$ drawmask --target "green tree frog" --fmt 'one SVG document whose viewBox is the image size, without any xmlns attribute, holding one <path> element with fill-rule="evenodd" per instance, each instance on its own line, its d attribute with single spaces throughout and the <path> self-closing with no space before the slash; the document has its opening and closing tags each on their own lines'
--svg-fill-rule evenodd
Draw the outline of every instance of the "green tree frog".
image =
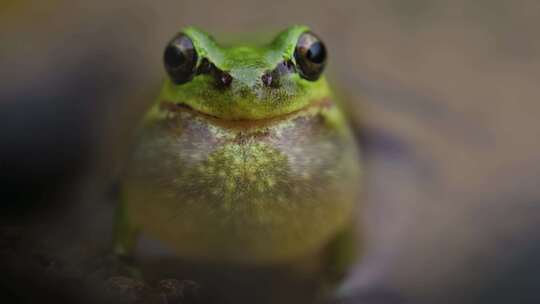
<svg viewBox="0 0 540 304">
<path fill-rule="evenodd" d="M 355 140 L 323 74 L 328 53 L 322 41 L 306 26 L 293 26 L 278 34 L 271 42 L 262 45 L 246 43 L 231 45 L 220 44 L 204 31 L 190 26 L 177 34 L 166 46 L 163 59 L 167 75 L 159 96 L 143 120 L 134 149 L 121 184 L 121 199 L 115 233 L 115 252 L 120 255 L 135 256 L 140 238 L 145 237 L 156 241 L 175 257 L 192 265 L 222 265 L 211 269 L 226 269 L 234 274 L 234 269 L 264 269 L 275 275 L 278 271 L 290 277 L 322 281 L 331 276 L 340 277 L 351 261 L 358 202 L 360 194 L 360 159 Z M 282 299 L 270 303 L 288 303 Z M 294 295 L 290 292 L 286 298 L 293 299 Z M 254 276 L 246 281 L 257 281 Z"/>
</svg>

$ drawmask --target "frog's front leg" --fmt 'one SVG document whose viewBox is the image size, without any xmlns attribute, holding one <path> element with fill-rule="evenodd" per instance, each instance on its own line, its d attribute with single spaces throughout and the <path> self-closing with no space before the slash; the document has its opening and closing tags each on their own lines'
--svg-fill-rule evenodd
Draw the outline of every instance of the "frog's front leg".
<svg viewBox="0 0 540 304">
<path fill-rule="evenodd" d="M 138 236 L 138 230 L 129 219 L 128 214 L 128 210 L 125 201 L 121 195 L 115 213 L 113 233 L 113 253 L 118 259 L 119 264 L 122 266 L 129 276 L 142 280 L 143 276 L 140 270 L 133 262 L 133 256 Z"/>
<path fill-rule="evenodd" d="M 133 253 L 135 248 L 138 235 L 138 232 L 136 228 L 129 219 L 128 214 L 128 210 L 125 201 L 121 195 L 115 212 L 114 226 L 113 237 L 113 251 L 117 256 L 126 258 L 130 258 Z"/>
</svg>

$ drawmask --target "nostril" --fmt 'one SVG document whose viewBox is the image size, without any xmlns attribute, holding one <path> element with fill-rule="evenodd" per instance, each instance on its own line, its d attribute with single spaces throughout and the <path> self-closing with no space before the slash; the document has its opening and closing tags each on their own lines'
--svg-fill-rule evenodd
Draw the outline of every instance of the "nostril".
<svg viewBox="0 0 540 304">
<path fill-rule="evenodd" d="M 203 57 L 202 61 L 197 70 L 197 74 L 205 74 L 210 75 L 214 78 L 216 82 L 216 86 L 219 88 L 226 88 L 230 86 L 233 80 L 233 78 L 228 72 L 222 71 L 207 59 Z"/>
<path fill-rule="evenodd" d="M 291 60 L 287 60 L 279 63 L 273 71 L 268 71 L 261 76 L 262 84 L 267 87 L 278 88 L 280 85 L 282 80 L 286 75 L 290 74 L 295 73 L 295 68 L 294 64 Z"/>
<path fill-rule="evenodd" d="M 273 81 L 273 77 L 270 73 L 266 73 L 262 75 L 261 79 L 264 85 L 267 86 L 271 86 L 271 85 Z"/>
<path fill-rule="evenodd" d="M 275 71 L 271 71 L 273 72 L 266 72 L 266 73 L 262 75 L 261 79 L 264 86 L 268 87 L 275 88 L 279 87 L 280 81 L 279 83 L 280 75 Z"/>
<path fill-rule="evenodd" d="M 230 86 L 232 82 L 233 78 L 229 73 L 220 71 L 217 71 L 214 76 L 215 76 L 216 79 L 219 87 L 225 88 Z"/>
<path fill-rule="evenodd" d="M 229 74 L 225 72 L 223 72 L 220 78 L 221 82 L 224 86 L 229 86 L 231 84 L 232 80 L 232 76 Z"/>
</svg>

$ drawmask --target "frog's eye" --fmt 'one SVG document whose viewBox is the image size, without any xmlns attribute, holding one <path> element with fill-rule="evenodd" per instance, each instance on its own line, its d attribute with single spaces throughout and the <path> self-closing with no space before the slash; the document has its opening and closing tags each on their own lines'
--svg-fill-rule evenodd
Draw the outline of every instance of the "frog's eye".
<svg viewBox="0 0 540 304">
<path fill-rule="evenodd" d="M 310 32 L 306 32 L 299 37 L 294 54 L 300 76 L 308 80 L 313 81 L 317 80 L 323 72 L 325 65 L 327 56 L 325 47 L 321 40 L 314 34 Z"/>
<path fill-rule="evenodd" d="M 164 56 L 164 63 L 167 71 L 173 82 L 180 84 L 190 81 L 194 76 L 196 72 L 196 66 L 198 57 L 192 41 L 191 39 L 184 34 L 180 33 L 171 40 L 165 49 Z"/>
</svg>

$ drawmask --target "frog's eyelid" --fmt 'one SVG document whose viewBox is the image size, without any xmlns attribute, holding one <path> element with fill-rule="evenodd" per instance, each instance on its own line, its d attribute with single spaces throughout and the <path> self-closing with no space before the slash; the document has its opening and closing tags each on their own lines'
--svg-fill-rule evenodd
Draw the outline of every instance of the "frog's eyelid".
<svg viewBox="0 0 540 304">
<path fill-rule="evenodd" d="M 211 58 L 215 61 L 222 61 L 223 55 L 221 52 L 221 48 L 213 37 L 209 34 L 205 32 L 194 27 L 188 27 L 183 30 L 183 33 L 189 37 L 193 42 L 194 46 L 200 57 L 198 64 L 202 63 L 202 58 Z"/>
</svg>

